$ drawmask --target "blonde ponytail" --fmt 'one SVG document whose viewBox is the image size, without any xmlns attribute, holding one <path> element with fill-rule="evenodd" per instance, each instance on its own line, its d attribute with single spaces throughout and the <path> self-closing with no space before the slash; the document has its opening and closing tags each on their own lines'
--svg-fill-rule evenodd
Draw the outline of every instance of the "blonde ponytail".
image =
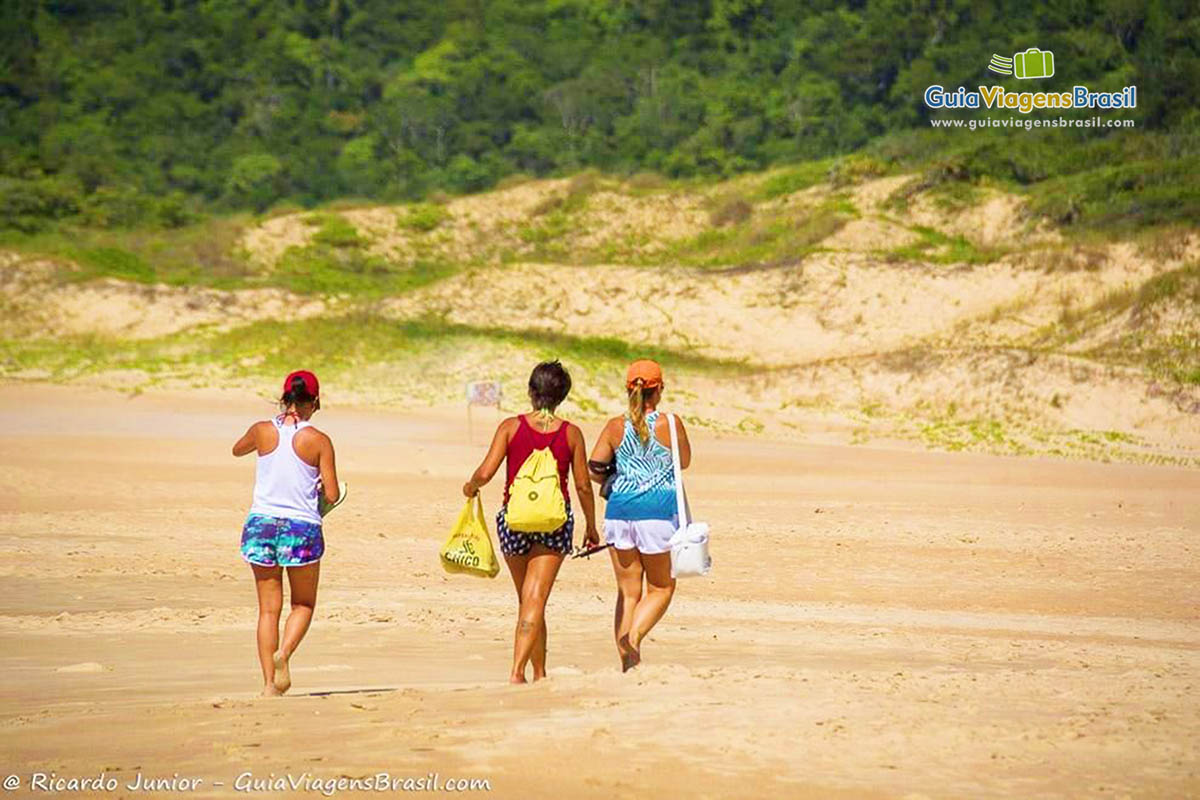
<svg viewBox="0 0 1200 800">
<path fill-rule="evenodd" d="M 648 447 L 650 439 L 650 432 L 645 417 L 643 380 L 639 378 L 633 388 L 629 390 L 629 403 L 628 416 L 643 445 Z"/>
</svg>

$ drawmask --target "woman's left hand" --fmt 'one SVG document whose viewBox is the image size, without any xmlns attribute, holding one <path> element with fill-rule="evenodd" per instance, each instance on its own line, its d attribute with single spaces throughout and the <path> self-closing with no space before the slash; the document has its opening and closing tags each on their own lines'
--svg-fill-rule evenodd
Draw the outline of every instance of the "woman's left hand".
<svg viewBox="0 0 1200 800">
<path fill-rule="evenodd" d="M 600 545 L 600 538 L 597 529 L 593 526 L 589 526 L 584 537 L 584 543 L 585 547 L 594 547 Z"/>
<path fill-rule="evenodd" d="M 469 499 L 475 496 L 479 492 L 473 481 L 468 480 L 462 487 L 463 495 Z"/>
</svg>

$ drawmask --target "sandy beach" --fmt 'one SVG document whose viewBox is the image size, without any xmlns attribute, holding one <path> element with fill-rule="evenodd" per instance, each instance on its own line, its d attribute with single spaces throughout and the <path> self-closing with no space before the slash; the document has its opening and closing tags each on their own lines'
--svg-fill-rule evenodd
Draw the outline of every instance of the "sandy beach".
<svg viewBox="0 0 1200 800">
<path fill-rule="evenodd" d="M 506 686 L 516 603 L 507 571 L 492 581 L 443 574 L 436 553 L 462 503 L 459 487 L 481 456 L 493 417 L 478 414 L 474 442 L 467 442 L 464 413 L 328 407 L 314 421 L 333 436 L 350 499 L 328 519 L 317 620 L 293 663 L 294 690 L 282 700 L 259 700 L 253 584 L 236 548 L 253 481 L 254 459 L 233 459 L 228 447 L 270 404 L 227 391 L 126 395 L 83 388 L 11 383 L 0 386 L 0 455 L 7 486 L 0 503 L 0 743 L 3 773 L 19 776 L 24 797 L 32 773 L 117 778 L 117 792 L 83 791 L 72 796 L 133 796 L 136 777 L 201 779 L 189 796 L 235 796 L 238 775 L 337 777 L 487 778 L 494 797 L 896 797 L 1180 797 L 1200 795 L 1200 471 L 1180 468 L 824 445 L 697 433 L 690 490 L 697 513 L 713 525 L 714 574 L 681 585 L 674 606 L 644 646 L 644 666 L 623 676 L 610 639 L 614 582 L 606 557 L 567 562 L 548 605 L 550 679 L 528 687 Z M 496 480 L 484 490 L 484 507 L 494 515 L 502 486 Z M 590 443 L 600 426 L 583 425 Z"/>
</svg>

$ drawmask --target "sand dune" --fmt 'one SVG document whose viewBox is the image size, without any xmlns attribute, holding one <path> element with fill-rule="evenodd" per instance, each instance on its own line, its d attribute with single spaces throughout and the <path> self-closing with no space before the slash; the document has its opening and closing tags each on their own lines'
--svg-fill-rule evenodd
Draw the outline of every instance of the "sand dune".
<svg viewBox="0 0 1200 800">
<path fill-rule="evenodd" d="M 273 287 L 229 291 L 117 281 L 63 282 L 59 265 L 13 253 L 0 253 L 0 306 L 7 314 L 12 355 L 0 354 L 0 374 L 21 379 L 86 379 L 132 391 L 152 385 L 193 386 L 199 369 L 224 385 L 241 384 L 266 362 L 271 334 L 252 326 L 259 321 L 356 320 L 364 348 L 346 346 L 343 389 L 356 402 L 423 408 L 461 394 L 464 379 L 499 379 L 514 398 L 524 378 L 505 366 L 556 355 L 537 335 L 561 335 L 581 382 L 573 410 L 594 417 L 617 399 L 599 376 L 616 370 L 604 347 L 671 349 L 681 362 L 670 378 L 676 391 L 690 399 L 695 423 L 712 429 L 841 442 L 920 441 L 930 447 L 1193 465 L 1200 463 L 1200 389 L 1195 384 L 1200 237 L 1183 227 L 1116 242 L 1071 238 L 1026 220 L 1021 196 L 973 186 L 974 201 L 959 208 L 927 190 L 893 203 L 918 178 L 898 174 L 849 186 L 818 185 L 765 200 L 766 172 L 707 186 L 646 188 L 586 173 L 571 179 L 539 180 L 446 201 L 423 225 L 407 224 L 412 206 L 382 206 L 282 215 L 246 229 L 241 245 L 266 281 L 288 247 L 307 245 L 335 212 L 359 235 L 356 241 L 400 273 L 416 259 L 447 263 L 445 277 L 386 295 L 296 295 Z M 263 346 L 213 364 L 203 357 L 206 344 L 225 331 L 230 338 L 264 336 Z M 400 321 L 427 329 L 415 348 L 371 345 L 375 334 Z M 122 357 L 95 371 L 89 356 L 111 344 Z M 714 376 L 713 359 L 740 366 L 736 380 Z M 758 247 L 791 239 L 796 247 L 775 251 Z M 729 207 L 745 216 L 723 221 L 718 212 Z"/>
<path fill-rule="evenodd" d="M 0 504 L 0 667 L 0 744 L 17 774 L 193 776 L 206 781 L 194 796 L 230 796 L 237 774 L 375 775 L 488 778 L 496 797 L 968 797 L 1189 796 L 1200 788 L 1200 713 L 1194 689 L 1200 679 L 1199 474 L 1193 470 L 827 446 L 697 434 L 692 500 L 715 528 L 713 577 L 683 584 L 676 603 L 645 647 L 645 666 L 621 676 L 609 639 L 613 588 L 609 566 L 601 560 L 568 563 L 549 603 L 551 679 L 523 689 L 504 685 L 515 609 L 508 575 L 489 582 L 442 574 L 434 554 L 460 504 L 456 488 L 482 451 L 484 432 L 468 444 L 459 413 L 340 409 L 317 418 L 334 437 L 353 498 L 330 518 L 317 622 L 293 664 L 294 694 L 277 702 L 256 700 L 253 587 L 235 549 L 254 466 L 228 456 L 228 445 L 263 406 L 225 391 L 123 396 L 78 388 L 0 386 L 0 452 L 9 482 Z M 490 486 L 484 504 L 494 510 L 499 487 Z"/>
</svg>

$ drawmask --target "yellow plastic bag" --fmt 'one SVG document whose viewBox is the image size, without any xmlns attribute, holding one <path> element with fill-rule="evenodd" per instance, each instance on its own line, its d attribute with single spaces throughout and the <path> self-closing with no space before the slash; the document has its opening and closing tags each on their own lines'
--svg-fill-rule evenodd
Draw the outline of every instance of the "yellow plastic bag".
<svg viewBox="0 0 1200 800">
<path fill-rule="evenodd" d="M 473 498 L 468 499 L 440 553 L 440 558 L 443 568 L 449 573 L 463 573 L 493 578 L 499 573 L 500 567 L 486 524 L 480 497 L 477 493 Z"/>
<path fill-rule="evenodd" d="M 567 516 L 564 496 L 561 489 L 557 461 L 549 448 L 542 448 L 531 453 L 520 468 L 511 485 L 505 519 L 508 528 L 514 531 L 532 533 L 549 533 L 557 530 L 565 524 Z"/>
</svg>

